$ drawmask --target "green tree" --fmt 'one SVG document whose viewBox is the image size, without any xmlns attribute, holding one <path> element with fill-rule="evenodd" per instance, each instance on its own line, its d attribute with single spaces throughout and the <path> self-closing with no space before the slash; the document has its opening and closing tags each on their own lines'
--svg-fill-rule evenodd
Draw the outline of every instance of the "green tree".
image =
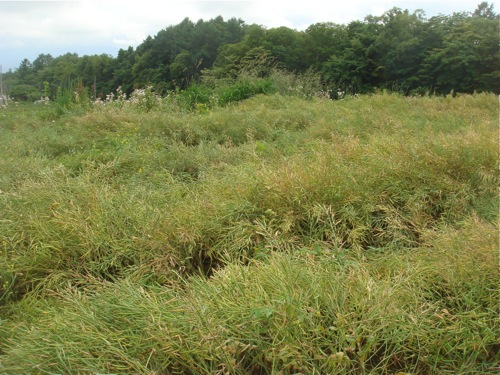
<svg viewBox="0 0 500 375">
<path fill-rule="evenodd" d="M 489 19 L 494 20 L 498 17 L 494 10 L 494 5 L 492 4 L 488 4 L 488 2 L 481 2 L 476 9 L 473 14 L 473 16 L 481 17 Z"/>
<path fill-rule="evenodd" d="M 347 41 L 337 48 L 329 57 L 327 61 L 321 64 L 321 70 L 324 81 L 332 88 L 351 93 L 368 92 L 372 90 L 374 73 L 376 74 L 376 64 L 371 58 L 368 52 L 376 39 L 377 35 L 376 30 L 378 26 L 371 23 L 357 21 L 353 21 L 346 27 L 347 36 L 343 38 Z"/>
<path fill-rule="evenodd" d="M 242 20 L 233 18 L 226 22 L 220 15 L 214 19 L 207 21 L 199 20 L 196 24 L 193 33 L 192 47 L 190 51 L 199 65 L 199 69 L 203 69 L 211 67 L 214 63 L 217 57 L 218 49 L 222 46 L 229 43 L 235 43 L 241 41 L 244 35 L 244 23 Z"/>
<path fill-rule="evenodd" d="M 271 52 L 267 50 L 263 47 L 264 39 L 266 31 L 262 26 L 256 25 L 251 25 L 245 28 L 245 35 L 241 41 L 236 43 L 231 43 L 225 44 L 219 47 L 217 56 L 211 68 L 203 70 L 203 78 L 207 81 L 224 78 L 234 79 L 241 73 L 242 69 L 246 69 L 251 68 L 251 63 L 253 58 L 257 57 L 261 60 L 263 55 L 270 59 Z M 253 60 L 255 64 L 259 64 L 258 61 Z"/>
<path fill-rule="evenodd" d="M 377 38 L 369 48 L 367 53 L 376 65 L 374 77 L 374 83 L 383 85 L 389 88 L 396 88 L 406 93 L 410 90 L 420 86 L 420 79 L 418 74 L 422 63 L 426 56 L 426 49 L 422 38 L 425 24 L 424 13 L 420 10 L 411 13 L 407 10 L 403 10 L 398 8 L 393 8 L 374 20 L 382 26 L 377 34 Z"/>
<path fill-rule="evenodd" d="M 203 71 L 204 78 L 210 77 L 210 79 L 231 78 L 236 78 L 239 74 L 241 70 L 241 62 L 245 55 L 252 48 L 244 42 L 238 42 L 240 43 L 227 44 L 220 47 L 217 57 L 212 67 Z"/>
<path fill-rule="evenodd" d="M 286 27 L 278 27 L 266 31 L 261 46 L 265 49 L 269 51 L 274 59 L 280 66 L 292 71 L 300 72 L 305 71 L 308 67 L 306 62 L 304 61 L 303 54 L 305 44 L 304 42 L 303 33 L 297 31 Z"/>
<path fill-rule="evenodd" d="M 53 62 L 54 70 L 54 80 L 60 85 L 69 83 L 73 79 L 79 78 L 80 75 L 78 70 L 79 60 L 78 54 L 74 53 L 67 53 L 63 55 L 55 58 Z"/>
<path fill-rule="evenodd" d="M 208 21 L 200 20 L 194 23 L 186 17 L 180 24 L 163 29 L 154 37 L 148 37 L 136 50 L 132 73 L 134 80 L 134 84 L 139 86 L 154 82 L 159 83 L 166 88 L 180 87 L 185 88 L 188 82 L 195 81 L 199 79 L 202 70 L 213 66 L 220 48 L 224 45 L 241 41 L 244 35 L 245 26 L 243 20 L 232 18 L 226 21 L 220 16 Z"/>
<path fill-rule="evenodd" d="M 198 68 L 202 60 L 197 61 L 195 57 L 191 52 L 184 50 L 178 54 L 175 58 L 173 62 L 170 66 L 171 77 L 173 80 L 175 85 L 179 87 L 184 88 L 188 86 L 192 79 L 198 71 Z"/>
<path fill-rule="evenodd" d="M 18 68 L 16 74 L 17 72 L 18 77 L 22 84 L 32 85 L 36 84 L 36 77 L 33 65 L 27 58 L 23 59 Z"/>
<path fill-rule="evenodd" d="M 11 97 L 15 98 L 15 100 L 20 101 L 32 101 L 38 99 L 40 99 L 40 92 L 33 85 L 23 84 L 19 84 L 14 86 L 13 86 L 9 93 Z"/>
<path fill-rule="evenodd" d="M 113 66 L 113 58 L 105 53 L 101 55 L 85 55 L 79 59 L 78 69 L 82 83 L 93 92 L 94 90 L 94 80 L 97 86 L 95 90 L 98 96 L 102 97 L 113 90 L 114 88 L 110 86 L 113 72 L 112 68 Z"/>
<path fill-rule="evenodd" d="M 133 47 L 129 46 L 128 49 L 120 49 L 116 57 L 113 61 L 111 69 L 112 73 L 112 77 L 107 89 L 112 88 L 108 93 L 113 91 L 120 87 L 121 87 L 123 92 L 130 94 L 133 90 L 134 78 L 132 74 L 132 70 L 134 63 L 136 54 Z"/>
<path fill-rule="evenodd" d="M 439 18 L 439 25 L 443 33 L 442 46 L 431 50 L 425 61 L 425 68 L 431 81 L 435 83 L 437 92 L 447 93 L 453 90 L 457 92 L 490 91 L 500 93 L 500 52 L 498 48 L 499 22 L 498 15 L 493 18 L 491 12 L 477 12 L 472 15 L 464 13 L 456 13 L 451 16 Z"/>
<path fill-rule="evenodd" d="M 37 84 L 39 85 L 43 82 L 52 82 L 54 75 L 54 66 L 53 68 L 54 59 L 51 54 L 40 54 L 33 62 L 33 68 L 36 75 Z"/>
<path fill-rule="evenodd" d="M 348 36 L 346 26 L 336 24 L 329 22 L 324 23 L 317 23 L 310 26 L 305 31 L 303 55 L 306 65 L 320 71 L 324 70 L 324 63 L 328 61 L 332 56 L 340 55 L 348 43 Z"/>
</svg>

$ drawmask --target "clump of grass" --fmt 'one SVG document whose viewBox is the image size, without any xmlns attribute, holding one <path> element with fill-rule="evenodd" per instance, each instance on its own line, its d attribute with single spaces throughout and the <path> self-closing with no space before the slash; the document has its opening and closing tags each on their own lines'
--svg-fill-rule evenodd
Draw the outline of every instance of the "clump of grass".
<svg viewBox="0 0 500 375">
<path fill-rule="evenodd" d="M 11 120 L 1 125 L 0 157 L 0 240 L 1 362 L 5 373 L 70 372 L 156 373 L 298 373 L 449 373 L 492 372 L 496 361 L 498 271 L 496 265 L 498 209 L 497 97 L 485 94 L 452 98 L 406 98 L 395 95 L 380 94 L 336 101 L 280 96 L 255 96 L 236 105 L 191 112 L 157 107 L 108 106 L 78 114 L 69 112 L 51 122 L 37 122 L 36 115 L 26 111 L 10 112 Z"/>
<path fill-rule="evenodd" d="M 291 251 L 319 242 L 356 251 L 369 248 L 398 247 L 419 247 L 422 234 L 443 222 L 451 224 L 478 207 L 494 218 L 495 160 L 494 127 L 485 120 L 473 128 L 457 129 L 451 134 L 436 133 L 429 125 L 420 130 L 388 124 L 393 133 L 357 135 L 336 133 L 344 122 L 323 123 L 318 113 L 332 104 L 320 101 L 306 104 L 309 112 L 283 111 L 282 106 L 296 107 L 302 102 L 275 97 L 270 100 L 256 98 L 240 107 L 219 110 L 207 116 L 185 115 L 184 120 L 154 113 L 148 120 L 131 112 L 110 113 L 106 116 L 94 113 L 76 119 L 73 125 L 59 122 L 39 130 L 43 140 L 33 141 L 36 152 L 25 154 L 24 159 L 36 159 L 30 177 L 18 182 L 21 195 L 7 200 L 4 212 L 13 212 L 22 231 L 6 235 L 11 247 L 18 249 L 17 268 L 30 280 L 31 269 L 42 272 L 32 279 L 43 280 L 55 269 L 71 268 L 101 277 L 121 276 L 127 268 L 144 270 L 144 264 L 164 264 L 191 272 L 200 268 L 204 272 L 227 263 L 261 256 L 271 251 Z M 291 139 L 300 144 L 292 144 L 286 157 L 277 145 Z M 381 97 L 390 107 L 407 100 L 396 96 Z M 331 129 L 330 141 L 326 142 L 315 130 L 319 127 Z M 59 137 L 71 152 L 60 152 L 62 145 L 51 146 Z M 139 248 L 149 249 L 144 256 L 136 256 Z M 331 109 L 350 108 L 347 102 Z M 141 184 L 148 184 L 150 190 L 141 189 Z M 248 114 L 252 106 L 260 111 Z M 40 260 L 32 254 L 45 254 Z M 22 216 L 15 212 L 23 206 Z M 286 134 L 302 134 L 291 138 Z M 68 166 L 56 164 L 58 160 Z"/>
<path fill-rule="evenodd" d="M 303 250 L 291 256 L 274 254 L 265 261 L 246 266 L 232 265 L 216 272 L 212 278 L 191 278 L 180 290 L 149 287 L 127 281 L 108 283 L 87 279 L 83 289 L 67 288 L 53 295 L 46 301 L 26 301 L 18 307 L 29 310 L 25 322 L 12 327 L 5 347 L 4 372 L 48 371 L 52 372 L 79 371 L 124 373 L 136 372 L 203 373 L 228 372 L 237 374 L 285 372 L 354 374 L 387 372 L 428 373 L 464 373 L 493 371 L 498 360 L 496 336 L 498 332 L 497 298 L 493 292 L 498 287 L 496 227 L 471 219 L 458 230 L 459 234 L 447 232 L 429 239 L 427 246 L 409 253 L 399 252 L 390 253 L 370 252 L 364 260 L 349 252 L 329 249 Z M 438 285 L 447 285 L 447 296 L 436 298 Z M 479 267 L 471 267 L 471 259 L 480 254 Z M 451 266 L 446 274 L 441 271 L 443 264 Z M 473 255 L 469 252 L 471 244 L 477 247 Z M 467 303 L 458 308 L 457 300 Z M 455 301 L 455 308 L 445 301 Z"/>
</svg>

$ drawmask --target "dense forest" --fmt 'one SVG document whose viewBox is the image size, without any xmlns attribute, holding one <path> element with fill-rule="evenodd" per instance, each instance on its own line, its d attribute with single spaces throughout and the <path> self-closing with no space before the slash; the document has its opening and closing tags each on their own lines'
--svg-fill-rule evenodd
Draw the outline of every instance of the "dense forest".
<svg viewBox="0 0 500 375">
<path fill-rule="evenodd" d="M 209 84 L 215 80 L 232 80 L 245 69 L 251 68 L 261 76 L 265 76 L 273 66 L 295 73 L 313 72 L 318 75 L 324 88 L 333 92 L 368 93 L 378 89 L 385 89 L 411 94 L 463 92 L 489 92 L 500 93 L 499 17 L 490 4 L 483 2 L 472 12 L 461 12 L 427 18 L 422 10 L 412 12 L 395 7 L 380 16 L 366 16 L 363 21 L 353 21 L 346 25 L 327 22 L 310 25 L 304 32 L 285 27 L 267 28 L 256 24 L 248 25 L 241 19 L 224 20 L 221 16 L 207 21 L 201 20 L 194 22 L 187 18 L 177 25 L 168 27 L 147 38 L 136 48 L 120 49 L 116 57 L 104 54 L 79 56 L 75 53 L 54 57 L 49 54 L 41 54 L 32 62 L 25 58 L 16 70 L 5 73 L 3 79 L 5 91 L 17 100 L 34 100 L 42 96 L 54 97 L 60 87 L 77 82 L 102 99 L 119 86 L 128 95 L 136 88 L 151 86 L 160 95 L 172 90 L 181 90 L 200 83 Z"/>
</svg>

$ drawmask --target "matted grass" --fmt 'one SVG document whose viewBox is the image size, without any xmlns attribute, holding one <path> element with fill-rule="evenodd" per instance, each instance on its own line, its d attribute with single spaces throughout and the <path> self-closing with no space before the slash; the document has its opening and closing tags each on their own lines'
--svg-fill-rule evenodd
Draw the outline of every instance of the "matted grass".
<svg viewBox="0 0 500 375">
<path fill-rule="evenodd" d="M 0 123 L 0 234 L 2 242 L 0 261 L 0 373 L 203 373 L 260 374 L 283 373 L 462 374 L 496 372 L 499 360 L 498 245 L 498 98 L 493 95 L 409 98 L 383 94 L 332 102 L 279 96 L 258 96 L 235 105 L 185 114 L 166 108 L 145 113 L 129 108 L 104 108 L 52 118 L 48 108 L 7 108 Z"/>
</svg>

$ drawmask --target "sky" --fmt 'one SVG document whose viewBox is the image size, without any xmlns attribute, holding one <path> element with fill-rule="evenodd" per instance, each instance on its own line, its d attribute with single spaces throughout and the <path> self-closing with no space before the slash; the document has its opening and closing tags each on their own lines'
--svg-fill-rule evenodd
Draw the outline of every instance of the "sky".
<svg viewBox="0 0 500 375">
<path fill-rule="evenodd" d="M 325 0 L 284 0 L 280 1 L 266 0 L 241 1 L 141 0 L 23 1 L 0 1 L 0 64 L 3 72 L 17 69 L 22 60 L 26 58 L 32 62 L 41 54 L 50 54 L 55 57 L 71 52 L 80 55 L 108 54 L 115 57 L 121 48 L 136 47 L 148 36 L 154 36 L 161 30 L 169 26 L 178 24 L 186 17 L 195 22 L 200 19 L 209 20 L 220 15 L 226 20 L 233 17 L 242 19 L 247 24 L 257 24 L 270 28 L 284 26 L 298 30 L 304 30 L 309 26 L 318 22 L 332 22 L 338 24 L 347 24 L 354 20 L 363 20 L 366 15 L 378 16 L 395 6 L 412 12 L 420 8 L 424 11 L 427 18 L 440 14 L 450 15 L 455 12 L 474 11 L 482 0 L 343 0 L 339 1 Z M 498 13 L 497 1 L 489 1 Z"/>
</svg>

